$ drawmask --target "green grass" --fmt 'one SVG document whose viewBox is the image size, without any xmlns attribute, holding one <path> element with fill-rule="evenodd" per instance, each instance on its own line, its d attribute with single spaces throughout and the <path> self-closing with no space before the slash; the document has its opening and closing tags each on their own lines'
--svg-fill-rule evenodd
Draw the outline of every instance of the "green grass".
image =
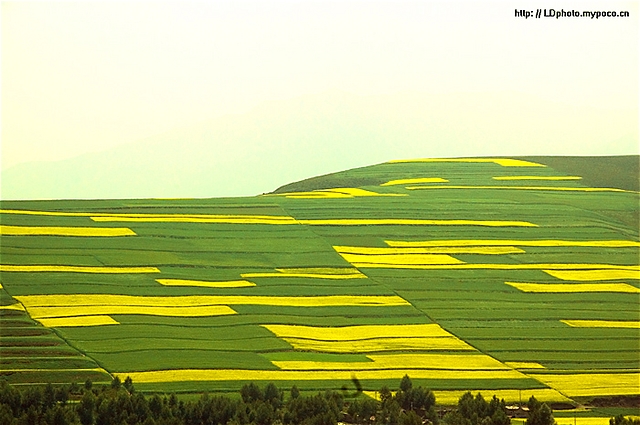
<svg viewBox="0 0 640 425">
<path fill-rule="evenodd" d="M 171 369 L 219 369 L 226 368 L 269 370 L 278 370 L 270 361 L 251 351 L 231 351 L 199 349 L 186 346 L 173 349 L 148 349 L 126 352 L 104 353 L 95 354 L 94 356 L 102 366 L 111 371 L 118 372 L 124 372 Z"/>
</svg>

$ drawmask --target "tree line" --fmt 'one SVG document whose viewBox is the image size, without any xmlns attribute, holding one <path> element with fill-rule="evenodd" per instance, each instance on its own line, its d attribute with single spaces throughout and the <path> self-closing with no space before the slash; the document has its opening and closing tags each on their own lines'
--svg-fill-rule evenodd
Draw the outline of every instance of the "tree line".
<svg viewBox="0 0 640 425">
<path fill-rule="evenodd" d="M 286 393 L 271 382 L 260 388 L 256 383 L 245 384 L 237 397 L 205 394 L 194 400 L 181 400 L 175 395 L 145 395 L 136 391 L 130 377 L 121 382 L 117 376 L 110 384 L 96 388 L 89 379 L 83 386 L 76 384 L 56 386 L 49 384 L 44 387 L 30 386 L 18 388 L 0 379 L 0 424 L 7 425 L 335 425 L 339 422 L 368 425 L 509 425 L 505 402 L 494 397 L 487 402 L 480 393 L 474 396 L 469 392 L 461 397 L 456 408 L 444 413 L 436 411 L 436 401 L 433 392 L 420 386 L 414 387 L 409 377 L 405 375 L 395 393 L 385 386 L 379 390 L 379 400 L 363 396 L 347 399 L 338 391 L 326 391 L 304 396 L 295 385 Z M 528 404 L 530 411 L 526 425 L 555 425 L 550 407 L 532 397 Z M 625 417 L 612 419 L 611 425 L 640 425 L 640 423 L 627 423 Z"/>
</svg>

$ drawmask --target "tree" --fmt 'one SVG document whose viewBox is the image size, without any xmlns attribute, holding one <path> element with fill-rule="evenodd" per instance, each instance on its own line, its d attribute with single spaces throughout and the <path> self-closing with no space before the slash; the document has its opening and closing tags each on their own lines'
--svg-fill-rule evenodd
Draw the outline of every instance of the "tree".
<svg viewBox="0 0 640 425">
<path fill-rule="evenodd" d="M 119 390 L 121 388 L 122 384 L 120 379 L 117 375 L 116 377 L 114 377 L 111 383 L 111 388 L 115 390 Z"/>
<path fill-rule="evenodd" d="M 401 381 L 400 386 L 400 390 L 404 392 L 409 392 L 412 388 L 412 382 L 410 378 L 407 374 L 405 374 Z"/>
<path fill-rule="evenodd" d="M 263 397 L 265 402 L 270 403 L 274 409 L 279 409 L 282 405 L 283 399 L 283 395 L 282 391 L 277 388 L 274 383 L 268 383 L 265 388 Z"/>
<path fill-rule="evenodd" d="M 422 420 L 414 411 L 410 411 L 405 413 L 400 414 L 399 421 L 399 425 L 422 425 Z"/>
<path fill-rule="evenodd" d="M 300 392 L 296 385 L 294 385 L 291 387 L 290 394 L 291 398 L 294 399 L 298 398 L 300 396 Z"/>
<path fill-rule="evenodd" d="M 80 421 L 82 425 L 92 425 L 94 422 L 94 411 L 96 404 L 96 399 L 91 391 L 87 391 L 83 396 L 78 406 L 77 411 Z"/>
<path fill-rule="evenodd" d="M 640 425 L 640 419 L 637 418 L 625 417 L 621 414 L 619 415 L 614 417 L 609 420 L 610 425 Z"/>
<path fill-rule="evenodd" d="M 128 376 L 127 376 L 124 381 L 123 386 L 130 394 L 133 394 L 135 390 L 134 388 L 132 379 Z"/>
<path fill-rule="evenodd" d="M 43 410 L 47 410 L 54 406 L 56 404 L 55 391 L 52 384 L 48 383 L 45 387 L 44 391 L 43 392 Z"/>
<path fill-rule="evenodd" d="M 259 387 L 255 383 L 251 382 L 250 384 L 246 384 L 242 387 L 240 391 L 242 399 L 246 403 L 251 403 L 259 400 L 263 400 L 263 396 L 262 392 Z"/>
<path fill-rule="evenodd" d="M 392 398 L 392 394 L 390 390 L 387 386 L 383 386 L 380 390 L 379 394 L 382 405 L 385 406 Z"/>
<path fill-rule="evenodd" d="M 529 410 L 529 414 L 525 425 L 555 425 L 556 423 L 551 410 L 546 403 L 541 403 L 532 396 L 528 403 Z"/>
</svg>

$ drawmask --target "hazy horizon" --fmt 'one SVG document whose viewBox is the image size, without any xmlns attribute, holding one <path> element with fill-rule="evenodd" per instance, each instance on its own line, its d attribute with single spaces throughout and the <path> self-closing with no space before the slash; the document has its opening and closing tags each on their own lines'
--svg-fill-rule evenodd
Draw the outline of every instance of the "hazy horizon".
<svg viewBox="0 0 640 425">
<path fill-rule="evenodd" d="M 161 164 L 192 160 L 181 149 L 218 161 L 241 161 L 250 149 L 276 155 L 278 149 L 291 149 L 297 140 L 280 140 L 277 134 L 269 134 L 271 121 L 292 138 L 305 138 L 306 151 L 316 156 L 295 166 L 314 175 L 418 153 L 422 156 L 575 155 L 638 154 L 638 2 L 594 2 L 558 1 L 556 9 L 630 11 L 630 18 L 598 18 L 524 19 L 513 14 L 522 5 L 509 2 L 461 1 L 344 1 L 245 0 L 208 2 L 42 2 L 2 1 L 2 131 L 1 164 L 4 192 L 15 183 L 18 169 L 25 170 L 36 162 L 58 173 L 84 166 L 77 159 L 118 152 L 174 135 L 174 142 L 165 144 Z M 223 141 L 222 133 L 207 140 L 207 150 L 202 149 L 204 137 L 176 136 L 215 121 L 219 130 L 225 120 L 254 129 L 251 135 L 236 129 L 238 143 Z M 343 110 L 358 122 L 353 136 L 376 139 L 375 153 L 362 152 L 362 140 L 348 140 L 350 124 L 330 110 Z M 153 180 L 157 168 L 152 161 L 119 160 L 116 168 L 137 167 L 138 178 Z M 300 175 L 266 163 L 259 166 L 265 182 L 285 181 Z M 304 99 L 324 99 L 315 111 L 305 111 L 300 122 L 292 121 Z M 327 138 L 340 139 L 341 156 L 314 143 L 327 143 Z M 115 165 L 92 159 L 90 167 L 106 167 L 92 172 L 109 176 Z M 302 135 L 303 122 L 323 134 L 316 139 Z M 280 111 L 282 104 L 287 116 L 269 118 L 269 110 Z M 37 186 L 39 180 L 27 173 L 19 176 Z M 101 197 L 104 189 L 95 185 L 95 197 Z M 69 174 L 59 185 L 80 177 Z M 391 99 L 392 107 L 386 107 L 382 99 Z M 184 178 L 176 171 L 173 180 Z M 188 186 L 176 181 L 175 188 Z"/>
</svg>

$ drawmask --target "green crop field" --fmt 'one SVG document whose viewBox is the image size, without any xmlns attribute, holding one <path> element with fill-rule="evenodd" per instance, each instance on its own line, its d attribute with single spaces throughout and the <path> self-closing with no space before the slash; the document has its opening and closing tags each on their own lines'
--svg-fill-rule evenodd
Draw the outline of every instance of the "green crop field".
<svg viewBox="0 0 640 425">
<path fill-rule="evenodd" d="M 594 398 L 640 395 L 640 239 L 638 217 L 637 157 L 623 159 L 635 172 L 636 186 L 626 171 L 618 181 L 605 177 L 607 167 L 619 167 L 622 161 L 592 159 L 540 158 L 393 161 L 292 183 L 269 194 L 247 198 L 99 200 L 3 201 L 0 213 L 0 376 L 13 384 L 108 382 L 114 377 L 132 377 L 138 390 L 150 392 L 231 392 L 250 381 L 273 382 L 283 387 L 295 384 L 302 390 L 353 388 L 352 375 L 369 391 L 396 386 L 403 375 L 445 397 L 457 391 L 501 391 L 509 397 L 535 396 L 549 402 L 580 402 Z"/>
</svg>

